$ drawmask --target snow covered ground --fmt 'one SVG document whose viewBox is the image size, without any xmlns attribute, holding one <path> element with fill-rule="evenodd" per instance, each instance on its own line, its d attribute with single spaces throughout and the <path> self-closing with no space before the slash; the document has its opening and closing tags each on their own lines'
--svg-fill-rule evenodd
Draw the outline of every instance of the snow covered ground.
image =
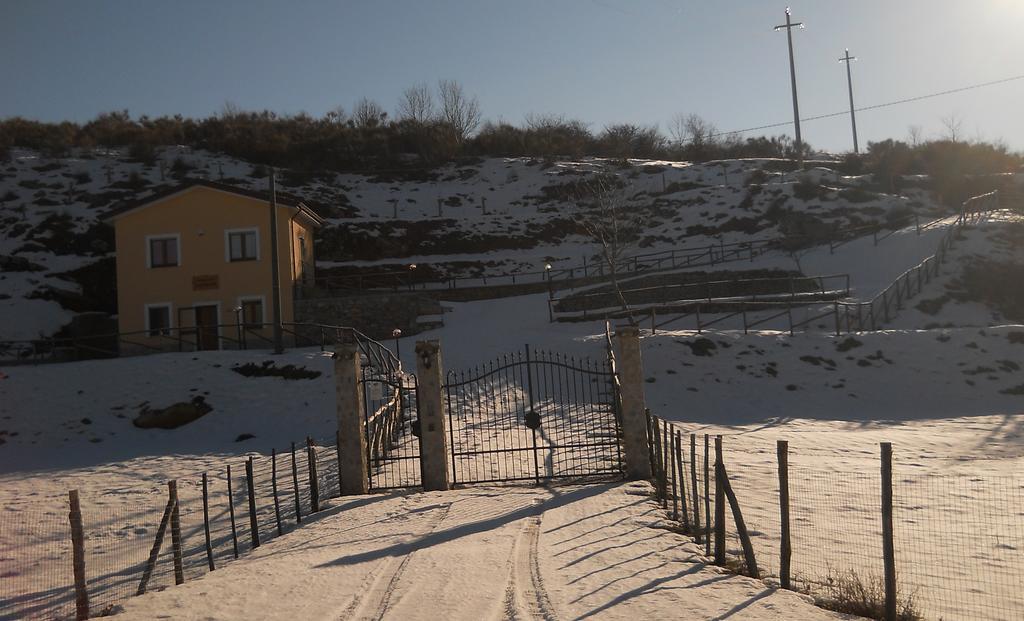
<svg viewBox="0 0 1024 621">
<path fill-rule="evenodd" d="M 334 501 L 323 516 L 299 533 L 275 540 L 246 558 L 194 582 L 126 602 L 122 618 L 226 619 L 299 617 L 313 619 L 455 619 L 588 618 L 615 619 L 658 618 L 682 610 L 695 619 L 835 619 L 844 617 L 817 609 L 797 594 L 771 589 L 761 582 L 730 574 L 709 564 L 689 538 L 676 534 L 649 496 L 651 487 L 643 482 L 543 488 L 471 488 L 442 493 L 391 494 Z"/>
<path fill-rule="evenodd" d="M 824 328 L 794 335 L 768 330 L 744 335 L 729 325 L 699 335 L 679 327 L 642 338 L 648 407 L 685 433 L 725 435 L 726 461 L 764 570 L 776 572 L 778 537 L 774 460 L 776 439 L 790 441 L 794 513 L 794 573 L 809 586 L 848 568 L 869 576 L 879 572 L 878 441 L 893 442 L 896 458 L 897 558 L 902 584 L 914 593 L 927 618 L 1011 619 L 1024 615 L 1020 525 L 1024 327 L 986 305 L 963 298 L 962 270 L 971 258 L 1020 261 L 1007 221 L 964 232 L 943 272 L 881 332 L 834 337 Z M 123 603 L 130 618 L 237 618 L 298 613 L 310 617 L 550 617 L 651 618 L 686 609 L 696 618 L 833 618 L 797 596 L 710 568 L 689 539 L 673 533 L 641 484 L 611 484 L 598 487 L 466 489 L 447 494 L 389 494 L 333 501 L 313 522 L 198 580 L 198 568 L 187 584 Z M 276 357 L 260 351 L 190 353 L 0 369 L 0 600 L 47 583 L 66 597 L 67 538 L 39 538 L 39 533 L 66 532 L 66 490 L 80 489 L 88 520 L 103 525 L 90 550 L 93 568 L 109 557 L 143 561 L 165 501 L 167 479 L 179 479 L 194 526 L 199 473 L 208 471 L 223 521 L 224 466 L 312 437 L 331 438 L 335 426 L 330 354 L 307 348 Z M 466 370 L 531 345 L 568 355 L 604 359 L 603 322 L 548 323 L 546 294 L 467 303 L 446 302 L 445 326 L 399 342 L 405 368 L 413 368 L 415 340 L 440 338 L 445 369 Z M 870 237 L 802 258 L 807 273 L 850 273 L 855 297 L 868 299 L 900 273 L 934 252 L 940 228 L 920 236 L 910 227 L 874 246 Z M 40 251 L 20 254 L 50 270 L 3 275 L 17 295 L 0 301 L 0 316 L 25 334 L 58 326 L 64 318 L 55 302 L 22 297 L 80 259 Z M 176 431 L 138 429 L 130 422 L 141 410 L 189 400 L 198 395 L 214 408 L 211 413 Z M 321 372 L 315 379 L 249 378 L 230 371 L 234 365 L 269 360 Z M 478 174 L 519 185 L 538 168 L 523 162 L 488 161 Z M 349 188 L 360 221 L 387 218 L 385 196 Z M 710 221 L 742 200 L 743 192 L 723 185 L 689 191 L 736 196 L 709 210 Z M 714 169 L 668 170 L 672 181 L 709 182 Z M 752 267 L 792 267 L 788 257 L 763 256 Z M 88 161 L 96 188 L 105 172 L 99 161 Z M 118 593 L 129 594 L 134 585 L 113 575 Z M 516 195 L 532 192 L 548 181 L 538 176 Z M 84 207 L 76 226 L 86 229 L 93 212 Z M 587 250 L 581 244 L 564 249 L 565 256 L 582 256 Z M 660 173 L 640 173 L 653 188 L 660 185 Z M 248 164 L 240 163 L 228 176 L 248 174 Z M 11 238 L 0 255 L 26 240 Z M 169 584 L 164 560 L 158 586 Z M 522 265 L 535 259 L 509 254 Z M 218 559 L 229 552 L 222 537 Z M 464 205 L 465 221 L 477 222 Z"/>
</svg>

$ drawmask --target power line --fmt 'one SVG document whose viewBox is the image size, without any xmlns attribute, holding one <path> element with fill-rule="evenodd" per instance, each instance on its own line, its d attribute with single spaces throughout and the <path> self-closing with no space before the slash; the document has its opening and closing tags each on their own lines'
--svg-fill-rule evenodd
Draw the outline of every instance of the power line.
<svg viewBox="0 0 1024 621">
<path fill-rule="evenodd" d="M 885 103 L 855 108 L 856 112 L 873 110 L 937 97 L 1024 79 L 1024 74 L 1006 78 L 918 96 L 906 98 Z M 714 136 L 724 136 L 793 125 L 793 120 L 737 130 L 712 134 Z M 801 122 L 811 121 L 848 115 L 850 111 L 843 111 L 801 118 Z"/>
</svg>

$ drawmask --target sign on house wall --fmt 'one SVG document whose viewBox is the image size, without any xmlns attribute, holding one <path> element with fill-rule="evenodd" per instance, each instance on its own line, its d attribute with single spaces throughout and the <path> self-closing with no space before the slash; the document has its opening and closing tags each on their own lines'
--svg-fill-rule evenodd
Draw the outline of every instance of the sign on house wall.
<svg viewBox="0 0 1024 621">
<path fill-rule="evenodd" d="M 197 275 L 192 277 L 192 285 L 193 291 L 212 290 L 219 289 L 219 275 L 215 274 L 211 275 Z"/>
</svg>

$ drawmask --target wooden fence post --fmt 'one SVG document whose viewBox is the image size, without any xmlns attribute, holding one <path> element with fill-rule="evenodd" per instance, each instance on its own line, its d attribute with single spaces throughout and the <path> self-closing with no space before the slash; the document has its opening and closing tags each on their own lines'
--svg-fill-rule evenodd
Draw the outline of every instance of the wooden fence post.
<svg viewBox="0 0 1024 621">
<path fill-rule="evenodd" d="M 791 589 L 790 575 L 791 549 L 790 516 L 788 465 L 788 441 L 780 440 L 777 443 L 778 471 L 780 491 L 779 491 L 781 530 L 780 555 L 780 582 L 783 589 Z"/>
<path fill-rule="evenodd" d="M 272 449 L 272 491 L 274 504 L 275 518 L 277 530 L 279 536 L 283 535 L 283 529 L 281 519 L 277 478 L 276 455 L 276 449 Z"/>
<path fill-rule="evenodd" d="M 691 491 L 694 516 L 694 523 L 693 530 L 697 543 L 701 543 L 702 537 L 700 513 L 699 494 L 697 467 L 696 440 L 696 434 L 690 433 L 690 440 L 691 476 Z"/>
<path fill-rule="evenodd" d="M 75 593 L 76 620 L 84 620 L 89 618 L 89 603 L 85 571 L 84 531 L 78 490 L 69 490 L 69 517 L 73 548 L 73 573 Z"/>
<path fill-rule="evenodd" d="M 301 524 L 301 505 L 299 493 L 300 493 L 298 481 L 297 463 L 295 449 L 295 443 L 291 442 L 291 461 L 292 469 L 293 487 L 295 502 L 296 520 L 297 524 Z"/>
<path fill-rule="evenodd" d="M 320 510 L 319 499 L 319 484 L 317 468 L 317 457 L 314 443 L 311 437 L 307 437 L 308 480 L 310 489 L 311 501 L 311 511 L 315 513 Z"/>
<path fill-rule="evenodd" d="M 661 464 L 660 465 L 663 506 L 667 511 L 669 499 L 669 481 L 668 477 L 669 453 L 667 444 L 668 434 L 668 425 L 667 421 L 662 421 L 661 430 L 661 435 L 659 436 Z"/>
<path fill-rule="evenodd" d="M 233 489 L 231 473 L 231 466 L 227 465 L 227 480 L 228 494 L 229 512 L 232 536 L 233 551 L 233 555 L 236 560 L 239 556 L 237 533 L 236 523 L 233 502 Z"/>
<path fill-rule="evenodd" d="M 645 413 L 647 428 L 647 442 L 650 470 L 653 481 L 656 474 L 655 459 L 654 444 L 653 440 L 654 436 L 654 430 L 652 417 L 648 408 L 645 408 Z"/>
<path fill-rule="evenodd" d="M 715 564 L 724 565 L 726 560 L 725 505 L 725 490 L 723 484 L 723 478 L 721 470 L 722 462 L 722 435 L 717 435 L 715 439 L 715 512 L 714 535 L 714 552 Z"/>
<path fill-rule="evenodd" d="M 894 547 L 893 510 L 892 461 L 892 444 L 884 441 L 881 445 L 881 480 L 882 524 L 884 569 L 885 603 L 885 621 L 895 621 L 897 617 L 897 590 Z"/>
<path fill-rule="evenodd" d="M 245 464 L 246 472 L 247 491 L 251 541 L 252 549 L 260 547 L 260 539 L 255 497 L 253 466 L 253 459 L 250 454 Z"/>
<path fill-rule="evenodd" d="M 705 555 L 710 557 L 711 551 L 711 525 L 710 480 L 709 455 L 709 435 L 704 433 L 704 499 L 706 524 L 705 529 Z"/>
<path fill-rule="evenodd" d="M 179 585 L 184 583 L 184 579 L 182 559 L 182 545 L 178 496 L 177 491 L 177 480 L 172 480 L 168 482 L 169 496 L 173 504 L 170 521 L 172 540 L 172 549 L 175 578 L 175 584 Z"/>
<path fill-rule="evenodd" d="M 147 585 L 158 558 L 159 553 L 166 531 L 174 505 L 174 499 L 169 499 L 167 503 L 159 526 L 146 564 L 136 594 L 137 596 L 142 595 L 146 592 Z"/>
<path fill-rule="evenodd" d="M 748 573 L 752 577 L 759 579 L 760 575 L 751 540 L 747 531 L 738 500 L 731 486 L 724 461 L 720 461 L 716 464 L 718 473 L 716 477 L 720 475 L 722 487 L 731 507 L 737 532 L 741 541 Z M 724 507 L 722 512 L 724 518 Z"/>
<path fill-rule="evenodd" d="M 208 479 L 207 474 L 205 471 L 202 476 L 203 510 L 204 526 L 205 544 L 207 555 L 209 571 L 215 571 L 215 566 L 212 547 L 209 523 L 208 488 Z"/>
<path fill-rule="evenodd" d="M 671 492 L 673 508 L 672 516 L 675 521 L 680 521 L 679 500 L 677 478 L 677 463 L 676 456 L 677 452 L 676 439 L 677 432 L 669 435 L 669 448 L 671 471 Z"/>
<path fill-rule="evenodd" d="M 675 435 L 675 459 L 678 469 L 679 491 L 680 502 L 682 509 L 682 517 L 684 532 L 691 532 L 690 528 L 689 515 L 687 504 L 687 496 L 685 480 L 686 476 L 685 468 L 685 464 L 682 453 L 682 438 L 680 430 L 676 430 Z"/>
</svg>

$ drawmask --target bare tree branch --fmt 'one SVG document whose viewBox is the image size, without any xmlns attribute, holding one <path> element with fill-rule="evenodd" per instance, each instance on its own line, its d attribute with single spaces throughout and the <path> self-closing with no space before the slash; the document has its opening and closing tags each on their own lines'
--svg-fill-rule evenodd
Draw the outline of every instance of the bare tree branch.
<svg viewBox="0 0 1024 621">
<path fill-rule="evenodd" d="M 439 97 L 441 102 L 441 118 L 454 131 L 459 142 L 464 142 L 477 128 L 481 121 L 481 115 L 479 103 L 476 97 L 466 95 L 461 84 L 453 80 L 440 80 L 438 86 Z"/>
<path fill-rule="evenodd" d="M 425 124 L 433 120 L 435 113 L 433 96 L 426 83 L 419 83 L 404 90 L 398 104 L 397 116 L 402 120 L 408 120 L 421 124 Z"/>
</svg>

